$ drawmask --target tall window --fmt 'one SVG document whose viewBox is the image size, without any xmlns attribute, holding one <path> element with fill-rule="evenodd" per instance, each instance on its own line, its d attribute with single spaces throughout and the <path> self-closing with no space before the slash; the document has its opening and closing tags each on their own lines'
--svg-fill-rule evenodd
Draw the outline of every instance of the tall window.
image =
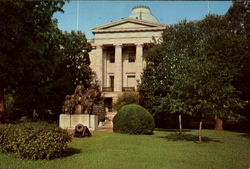
<svg viewBox="0 0 250 169">
<path fill-rule="evenodd" d="M 128 61 L 131 62 L 135 62 L 136 56 L 136 55 L 135 51 L 132 51 L 128 53 Z"/>
<path fill-rule="evenodd" d="M 111 86 L 112 91 L 114 91 L 114 76 L 109 76 L 110 84 L 110 88 Z"/>
<path fill-rule="evenodd" d="M 115 53 L 113 51 L 109 53 L 109 59 L 110 63 L 115 63 Z"/>
<path fill-rule="evenodd" d="M 109 61 L 109 63 L 115 63 L 115 49 L 112 45 L 112 47 L 106 47 L 107 53 L 107 58 Z"/>
<path fill-rule="evenodd" d="M 135 87 L 136 86 L 135 75 L 128 75 L 127 78 L 127 87 Z"/>
</svg>

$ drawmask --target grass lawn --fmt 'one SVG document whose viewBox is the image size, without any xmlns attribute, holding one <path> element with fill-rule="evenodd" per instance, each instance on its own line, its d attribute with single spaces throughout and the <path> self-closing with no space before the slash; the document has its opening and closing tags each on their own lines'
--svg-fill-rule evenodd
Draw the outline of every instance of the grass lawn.
<svg viewBox="0 0 250 169">
<path fill-rule="evenodd" d="M 40 160 L 36 161 L 16 158 L 11 154 L 6 154 L 0 153 L 0 168 L 53 168 L 53 169 L 64 168 L 68 169 L 72 168 L 95 169 L 210 169 L 248 169 L 250 165 L 250 135 L 227 131 L 202 130 L 205 137 L 204 143 L 200 144 L 194 142 L 197 134 L 197 130 L 187 130 L 184 134 L 180 136 L 173 130 L 169 130 L 167 131 L 155 131 L 153 135 L 131 135 L 103 132 L 92 132 L 93 136 L 88 138 L 74 138 L 72 142 L 69 145 L 69 149 L 70 155 L 64 158 L 51 160 Z"/>
</svg>

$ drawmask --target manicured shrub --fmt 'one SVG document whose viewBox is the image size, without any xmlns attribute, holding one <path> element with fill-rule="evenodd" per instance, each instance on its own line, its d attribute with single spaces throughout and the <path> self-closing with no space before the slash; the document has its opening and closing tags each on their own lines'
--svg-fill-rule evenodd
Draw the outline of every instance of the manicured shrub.
<svg viewBox="0 0 250 169">
<path fill-rule="evenodd" d="M 114 132 L 124 133 L 135 134 L 151 134 L 153 131 L 155 127 L 154 119 L 153 117 L 146 109 L 139 105 L 134 104 L 131 104 L 121 107 L 115 116 L 113 120 L 113 128 Z"/>
<path fill-rule="evenodd" d="M 135 92 L 127 92 L 125 93 L 124 93 L 118 97 L 116 104 L 114 106 L 115 109 L 118 110 L 123 106 L 125 105 L 132 104 L 139 104 L 139 94 Z"/>
<path fill-rule="evenodd" d="M 0 125 L 0 150 L 3 152 L 10 152 L 15 153 L 17 157 L 33 159 L 49 159 L 66 156 L 65 151 L 67 147 L 67 143 L 71 140 L 71 136 L 65 131 L 54 125 L 42 122 L 38 122 L 36 123 L 28 123 L 10 124 Z"/>
</svg>

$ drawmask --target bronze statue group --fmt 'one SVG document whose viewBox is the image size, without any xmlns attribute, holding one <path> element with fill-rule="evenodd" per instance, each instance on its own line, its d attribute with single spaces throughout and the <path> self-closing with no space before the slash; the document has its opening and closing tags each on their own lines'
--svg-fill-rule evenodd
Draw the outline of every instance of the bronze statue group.
<svg viewBox="0 0 250 169">
<path fill-rule="evenodd" d="M 73 95 L 66 95 L 63 107 L 62 108 L 62 112 L 66 114 L 91 114 L 92 112 L 93 106 L 95 102 L 95 101 L 100 93 L 97 87 L 95 88 L 85 89 L 84 85 L 83 84 L 81 80 L 79 86 L 78 84 Z"/>
</svg>

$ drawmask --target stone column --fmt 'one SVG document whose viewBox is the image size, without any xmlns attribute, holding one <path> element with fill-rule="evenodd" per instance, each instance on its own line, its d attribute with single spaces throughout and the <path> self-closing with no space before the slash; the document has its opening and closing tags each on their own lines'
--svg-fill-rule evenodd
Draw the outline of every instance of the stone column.
<svg viewBox="0 0 250 169">
<path fill-rule="evenodd" d="M 115 69 L 114 84 L 114 91 L 122 91 L 123 77 L 123 72 L 122 57 L 122 45 L 115 45 Z"/>
<path fill-rule="evenodd" d="M 107 50 L 103 50 L 103 84 L 102 82 L 103 86 L 103 87 L 107 87 Z"/>
<path fill-rule="evenodd" d="M 136 80 L 140 80 L 141 74 L 143 70 L 143 44 L 136 44 L 136 63 L 137 67 Z"/>
<path fill-rule="evenodd" d="M 103 61 L 104 63 L 103 58 L 103 49 L 101 45 L 100 45 L 96 47 L 96 57 L 97 55 L 96 62 L 96 70 L 97 78 L 98 78 L 101 91 L 102 91 L 103 83 Z"/>
</svg>

